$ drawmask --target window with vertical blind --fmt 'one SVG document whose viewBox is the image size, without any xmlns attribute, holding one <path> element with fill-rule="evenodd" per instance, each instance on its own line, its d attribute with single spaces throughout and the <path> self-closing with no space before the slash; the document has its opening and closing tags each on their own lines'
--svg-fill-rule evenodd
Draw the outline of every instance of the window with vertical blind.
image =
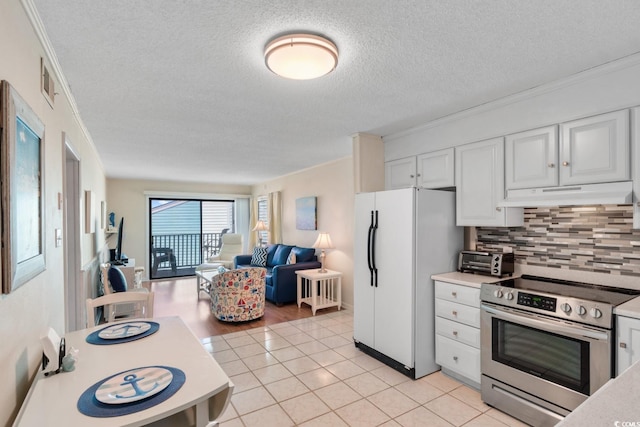
<svg viewBox="0 0 640 427">
<path fill-rule="evenodd" d="M 268 202 L 266 197 L 258 197 L 258 220 L 262 220 L 268 225 L 269 218 L 268 217 Z M 258 234 L 260 241 L 264 242 L 268 242 L 268 231 L 259 231 Z"/>
</svg>

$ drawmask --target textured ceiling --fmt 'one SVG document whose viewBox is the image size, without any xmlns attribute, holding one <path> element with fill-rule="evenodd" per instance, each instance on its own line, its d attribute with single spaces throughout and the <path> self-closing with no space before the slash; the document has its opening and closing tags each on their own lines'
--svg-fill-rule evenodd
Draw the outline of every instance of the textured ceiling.
<svg viewBox="0 0 640 427">
<path fill-rule="evenodd" d="M 640 1 L 636 0 L 403 0 L 297 0 L 249 1 L 178 0 L 34 0 L 82 116 L 103 161 L 108 177 L 244 184 L 253 184 L 351 154 L 351 136 L 358 131 L 386 136 L 477 105 L 544 84 L 640 51 Z M 313 81 L 288 81 L 270 73 L 264 65 L 263 48 L 270 39 L 285 32 L 302 30 L 328 36 L 339 47 L 339 67 L 329 75 Z"/>
</svg>

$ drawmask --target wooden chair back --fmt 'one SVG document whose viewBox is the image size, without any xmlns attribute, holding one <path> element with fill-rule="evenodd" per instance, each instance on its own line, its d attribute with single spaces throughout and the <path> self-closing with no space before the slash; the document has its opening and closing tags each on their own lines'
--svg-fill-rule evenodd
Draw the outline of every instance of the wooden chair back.
<svg viewBox="0 0 640 427">
<path fill-rule="evenodd" d="M 114 315 L 117 311 L 108 307 L 113 306 L 127 304 L 133 308 L 133 318 L 152 318 L 153 314 L 154 292 L 145 293 L 137 292 L 119 292 L 92 299 L 86 299 L 87 327 L 91 327 L 95 326 L 95 309 L 99 307 L 104 307 L 104 313 L 111 313 L 104 316 L 107 323 L 115 321 Z"/>
</svg>

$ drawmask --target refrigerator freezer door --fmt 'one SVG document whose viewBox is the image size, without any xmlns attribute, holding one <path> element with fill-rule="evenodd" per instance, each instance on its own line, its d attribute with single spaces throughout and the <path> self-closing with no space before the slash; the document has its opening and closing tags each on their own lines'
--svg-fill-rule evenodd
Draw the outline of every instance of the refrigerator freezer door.
<svg viewBox="0 0 640 427">
<path fill-rule="evenodd" d="M 372 273 L 369 268 L 370 260 L 370 248 L 369 244 L 371 216 L 375 209 L 375 193 L 362 193 L 356 195 L 355 213 L 354 260 L 354 339 L 374 349 L 374 288 L 371 284 Z"/>
</svg>

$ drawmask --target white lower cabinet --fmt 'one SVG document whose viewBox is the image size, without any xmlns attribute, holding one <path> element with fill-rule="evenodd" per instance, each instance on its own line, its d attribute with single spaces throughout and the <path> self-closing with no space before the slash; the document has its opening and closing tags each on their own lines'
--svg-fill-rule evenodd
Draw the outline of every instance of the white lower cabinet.
<svg viewBox="0 0 640 427">
<path fill-rule="evenodd" d="M 436 347 L 436 361 L 445 372 L 477 388 L 480 384 L 480 289 L 475 287 L 461 285 L 439 281 L 435 281 Z"/>
<path fill-rule="evenodd" d="M 616 359 L 617 357 L 616 375 L 619 375 L 634 363 L 640 359 L 640 319 L 623 316 L 617 316 Z"/>
</svg>

